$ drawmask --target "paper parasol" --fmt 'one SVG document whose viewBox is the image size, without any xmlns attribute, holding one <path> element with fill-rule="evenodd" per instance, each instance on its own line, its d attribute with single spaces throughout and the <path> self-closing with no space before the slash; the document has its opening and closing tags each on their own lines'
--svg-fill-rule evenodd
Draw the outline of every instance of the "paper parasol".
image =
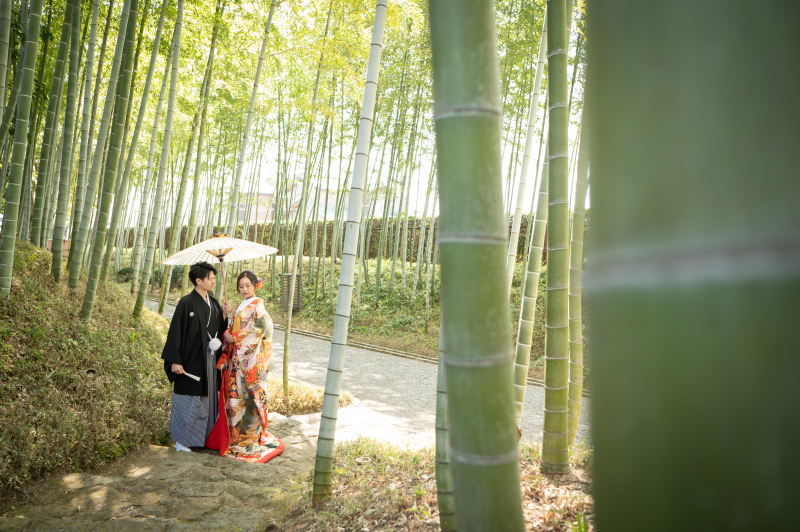
<svg viewBox="0 0 800 532">
<path fill-rule="evenodd" d="M 215 235 L 204 241 L 183 250 L 163 260 L 162 265 L 192 265 L 201 261 L 212 263 L 219 262 L 222 270 L 223 286 L 223 292 L 225 294 L 224 263 L 258 258 L 277 253 L 276 248 L 240 239 L 230 237 L 221 233 L 216 233 Z"/>
</svg>

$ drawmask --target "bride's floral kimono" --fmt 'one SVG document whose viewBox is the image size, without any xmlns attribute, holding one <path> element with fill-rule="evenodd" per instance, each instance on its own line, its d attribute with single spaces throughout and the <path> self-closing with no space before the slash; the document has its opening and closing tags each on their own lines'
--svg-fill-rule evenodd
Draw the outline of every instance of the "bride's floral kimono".
<svg viewBox="0 0 800 532">
<path fill-rule="evenodd" d="M 233 316 L 229 331 L 234 343 L 227 343 L 216 367 L 222 370 L 222 385 L 219 396 L 220 414 L 213 432 L 207 443 L 207 447 L 221 450 L 220 455 L 251 462 L 265 462 L 281 453 L 284 447 L 281 441 L 267 431 L 267 379 L 272 347 L 272 322 L 260 298 L 254 297 L 243 301 Z"/>
</svg>

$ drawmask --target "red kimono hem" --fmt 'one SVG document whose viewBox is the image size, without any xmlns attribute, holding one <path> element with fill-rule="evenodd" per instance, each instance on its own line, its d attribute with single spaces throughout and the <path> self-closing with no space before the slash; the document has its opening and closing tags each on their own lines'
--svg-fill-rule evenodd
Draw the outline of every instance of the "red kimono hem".
<svg viewBox="0 0 800 532">
<path fill-rule="evenodd" d="M 279 446 L 259 458 L 250 455 L 238 456 L 232 452 L 228 452 L 230 442 L 229 437 L 227 417 L 224 399 L 222 391 L 220 391 L 218 408 L 219 414 L 211 433 L 209 435 L 205 444 L 206 448 L 219 450 L 221 456 L 253 463 L 265 463 L 282 453 L 285 447 L 283 442 L 279 438 L 273 434 L 271 435 L 278 441 Z M 227 388 L 230 378 L 230 370 L 223 375 L 223 386 Z"/>
</svg>

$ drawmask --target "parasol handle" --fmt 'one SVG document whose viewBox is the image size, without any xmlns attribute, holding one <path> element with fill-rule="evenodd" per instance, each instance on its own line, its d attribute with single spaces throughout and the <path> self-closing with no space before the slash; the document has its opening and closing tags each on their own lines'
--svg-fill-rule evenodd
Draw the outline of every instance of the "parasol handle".
<svg viewBox="0 0 800 532">
<path fill-rule="evenodd" d="M 228 304 L 225 279 L 224 262 L 224 255 L 217 257 L 220 261 L 220 266 L 222 281 L 222 288 L 223 302 Z"/>
</svg>

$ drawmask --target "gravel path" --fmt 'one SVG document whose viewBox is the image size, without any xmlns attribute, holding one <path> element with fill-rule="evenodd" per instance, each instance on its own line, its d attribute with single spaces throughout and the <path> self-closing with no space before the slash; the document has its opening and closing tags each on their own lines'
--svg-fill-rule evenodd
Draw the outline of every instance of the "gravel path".
<svg viewBox="0 0 800 532">
<path fill-rule="evenodd" d="M 339 410 L 336 434 L 336 441 L 352 440 L 361 435 L 381 440 L 399 442 L 410 445 L 425 445 L 434 442 L 437 365 L 349 346 L 345 350 L 345 365 L 341 387 L 358 398 L 357 403 Z M 293 333 L 291 337 L 289 372 L 290 378 L 324 386 L 330 347 L 329 341 Z M 523 415 L 523 440 L 540 441 L 542 433 L 544 396 L 544 388 L 528 385 Z M 284 331 L 275 329 L 273 337 L 273 353 L 271 368 L 273 372 L 281 373 L 284 344 Z M 578 433 L 579 438 L 588 439 L 590 399 L 584 398 Z M 316 427 L 319 423 L 319 413 L 295 418 Z M 165 308 L 164 317 L 171 318 L 174 307 L 170 304 Z M 157 302 L 147 300 L 147 307 L 157 311 Z"/>
</svg>

